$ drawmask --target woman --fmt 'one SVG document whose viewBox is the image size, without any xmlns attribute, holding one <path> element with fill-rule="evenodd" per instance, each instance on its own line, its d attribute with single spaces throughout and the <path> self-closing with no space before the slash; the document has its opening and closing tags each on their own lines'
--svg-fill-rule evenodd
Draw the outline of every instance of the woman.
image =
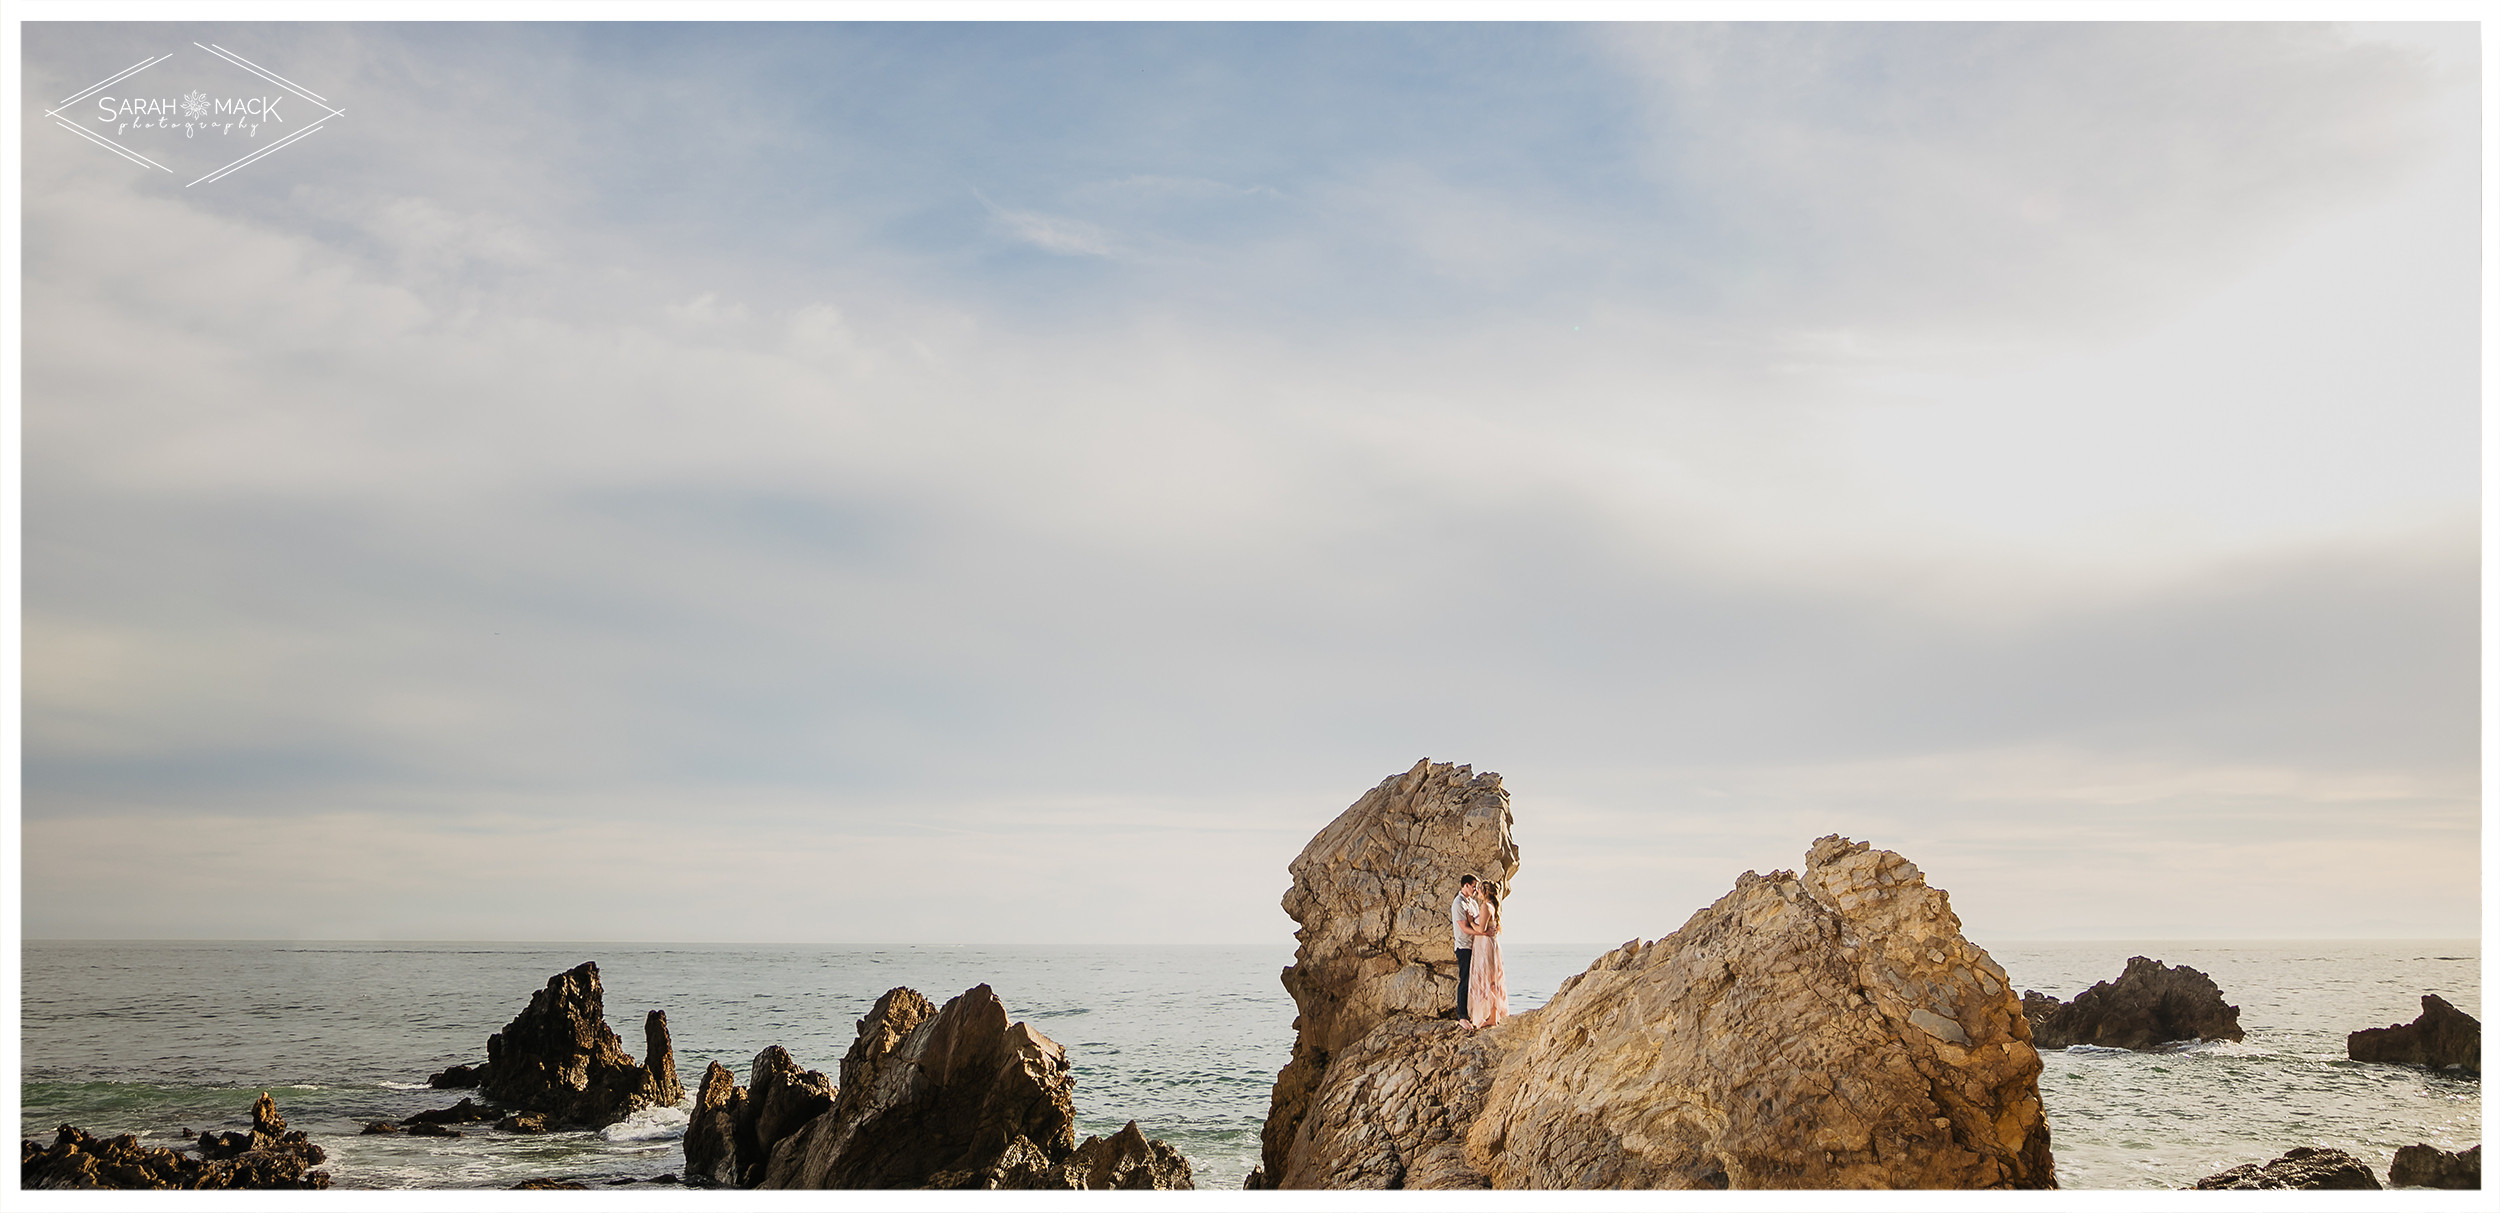
<svg viewBox="0 0 2500 1213">
<path fill-rule="evenodd" d="M 1484 1029 L 1498 1023 L 1508 1015 L 1507 995 L 1503 964 L 1497 937 L 1501 929 L 1499 903 L 1493 883 L 1481 880 L 1476 888 L 1480 899 L 1478 909 L 1467 916 L 1467 928 L 1472 940 L 1472 962 L 1469 978 L 1468 1011 L 1470 1029 Z"/>
</svg>

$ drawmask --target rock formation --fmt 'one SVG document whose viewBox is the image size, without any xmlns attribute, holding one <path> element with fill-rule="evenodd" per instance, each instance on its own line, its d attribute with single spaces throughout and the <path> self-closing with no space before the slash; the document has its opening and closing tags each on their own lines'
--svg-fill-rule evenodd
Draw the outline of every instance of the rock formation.
<svg viewBox="0 0 2500 1213">
<path fill-rule="evenodd" d="M 2296 1146 L 2268 1164 L 2246 1164 L 2197 1180 L 2191 1190 L 2310 1189 L 2379 1190 L 2381 1186 L 2370 1169 L 2359 1160 L 2340 1150 Z"/>
<path fill-rule="evenodd" d="M 1282 1175 L 1298 1127 L 1334 1056 L 1395 1015 L 1437 1016 L 1457 1006 L 1457 970 L 1447 910 L 1463 876 L 1473 874 L 1506 890 L 1519 867 L 1508 797 L 1497 774 L 1425 759 L 1367 792 L 1317 835 L 1288 867 L 1293 879 L 1282 906 L 1300 925 L 1295 961 L 1281 976 L 1298 1007 L 1297 1036 L 1291 1060 L 1275 1081 L 1263 1143 L 1263 1164 L 1253 1179 Z"/>
<path fill-rule="evenodd" d="M 760 1183 L 774 1148 L 833 1106 L 837 1088 L 820 1071 L 801 1070 L 785 1049 L 776 1044 L 759 1053 L 751 1065 L 749 1086 L 736 1088 L 730 1071 L 716 1062 L 710 1064 L 699 1090 L 685 1139 L 688 1174 L 728 1187 L 753 1187 Z"/>
<path fill-rule="evenodd" d="M 1010 1023 L 1000 999 L 984 984 L 938 1007 L 908 988 L 890 990 L 858 1024 L 858 1037 L 842 1062 L 838 1087 L 814 1071 L 803 1071 L 777 1046 L 758 1056 L 744 1091 L 717 1062 L 708 1068 L 686 1136 L 689 1179 L 772 1188 L 1084 1189 L 1091 1188 L 1190 1188 L 1190 1167 L 1171 1146 L 1144 1138 L 1133 1123 L 1110 1138 L 1074 1139 L 1073 1079 L 1063 1048 L 1025 1024 Z"/>
<path fill-rule="evenodd" d="M 2048 1050 L 2082 1045 L 2149 1051 L 2165 1043 L 2192 1040 L 2243 1040 L 2237 1007 L 2224 1003 L 2221 991 L 2209 976 L 2185 965 L 2174 969 L 2161 962 L 2140 956 L 2130 958 L 2116 982 L 2099 982 L 2067 1002 L 2026 990 L 2020 1007 L 2030 1023 L 2034 1046 Z"/>
<path fill-rule="evenodd" d="M 587 962 L 551 978 L 514 1020 L 487 1041 L 488 1057 L 479 1086 L 481 1096 L 509 1108 L 547 1113 L 554 1121 L 596 1127 L 612 1124 L 647 1106 L 672 1106 L 683 1099 L 664 1013 L 654 1009 L 646 1016 L 646 1057 L 641 1063 L 626 1054 L 604 1018 L 602 989 L 596 964 Z"/>
<path fill-rule="evenodd" d="M 141 1147 L 133 1134 L 100 1140 L 73 1126 L 62 1125 L 50 1146 L 30 1139 L 21 1143 L 21 1189 L 325 1189 L 331 1184 L 328 1172 L 308 1169 L 325 1160 L 325 1152 L 299 1131 L 289 1132 L 271 1097 L 263 1092 L 252 1108 L 253 1125 L 247 1133 L 199 1134 L 197 1158 L 174 1149 Z"/>
<path fill-rule="evenodd" d="M 1443 997 L 1428 986 L 1430 936 L 1448 957 L 1447 903 L 1463 870 L 1508 880 L 1517 864 L 1498 778 L 1422 764 L 1360 800 L 1296 859 L 1286 909 L 1300 921 L 1302 946 L 1284 981 L 1302 1011 L 1295 1056 L 1277 1080 L 1260 1168 L 1245 1186 L 1299 1188 L 2053 1188 L 2054 1172 L 2028 1025 L 2001 968 L 1963 937 L 1946 898 L 1906 859 L 1834 836 L 1815 841 L 1802 873 L 1743 874 L 1732 891 L 1662 940 L 1628 942 L 1564 984 L 1548 1005 L 1478 1034 L 1439 1018 Z"/>
<path fill-rule="evenodd" d="M 484 1066 L 457 1064 L 428 1077 L 428 1086 L 435 1089 L 469 1089 L 477 1087 L 483 1077 Z"/>
<path fill-rule="evenodd" d="M 2435 995 L 2426 994 L 2421 997 L 2422 1012 L 2413 1023 L 2353 1032 L 2347 1038 L 2348 1057 L 2358 1061 L 2425 1066 L 2436 1069 L 2458 1068 L 2480 1074 L 2479 1021 Z"/>
<path fill-rule="evenodd" d="M 2404 1146 L 2396 1152 L 2390 1169 L 2388 1186 L 2472 1190 L 2480 1189 L 2479 1144 L 2461 1152 L 2447 1152 L 2425 1144 Z"/>
</svg>

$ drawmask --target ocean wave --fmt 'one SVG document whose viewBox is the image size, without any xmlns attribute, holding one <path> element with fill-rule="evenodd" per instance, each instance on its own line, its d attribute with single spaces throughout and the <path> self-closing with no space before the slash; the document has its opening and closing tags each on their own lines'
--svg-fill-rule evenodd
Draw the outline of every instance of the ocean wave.
<svg viewBox="0 0 2500 1213">
<path fill-rule="evenodd" d="M 653 1107 L 639 1110 L 624 1120 L 601 1129 L 598 1134 L 604 1141 L 619 1142 L 661 1140 L 682 1137 L 690 1118 L 689 1113 L 676 1107 Z"/>
<path fill-rule="evenodd" d="M 2129 1055 L 2134 1051 L 2126 1049 L 2085 1044 L 2069 1045 L 2061 1051 L 2070 1055 L 2095 1056 L 2120 1056 Z"/>
<path fill-rule="evenodd" d="M 432 1089 L 428 1083 L 409 1083 L 384 1080 L 375 1084 L 380 1087 L 395 1090 L 423 1090 Z"/>
</svg>

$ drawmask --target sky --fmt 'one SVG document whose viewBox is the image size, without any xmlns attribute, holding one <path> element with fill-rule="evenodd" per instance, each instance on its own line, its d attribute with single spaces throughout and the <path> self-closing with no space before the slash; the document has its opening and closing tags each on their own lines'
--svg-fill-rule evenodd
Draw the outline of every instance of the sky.
<svg viewBox="0 0 2500 1213">
<path fill-rule="evenodd" d="M 2479 935 L 2480 58 L 2474 27 L 2262 24 L 25 24 L 22 113 L 22 929 L 24 936 L 1290 944 L 1286 864 L 1369 787 L 1427 757 L 1503 773 L 1523 859 L 1508 908 L 1515 936 L 1603 944 L 1668 933 L 1748 871 L 1795 867 L 1826 832 L 1903 852 L 1949 893 L 1973 940 Z M 146 166 L 61 128 L 41 110 L 140 61 L 173 56 L 103 94 L 270 89 L 208 48 L 238 55 L 343 112 L 316 132 L 210 182 L 201 173 L 313 121 L 309 102 L 257 134 L 122 132 Z"/>
</svg>

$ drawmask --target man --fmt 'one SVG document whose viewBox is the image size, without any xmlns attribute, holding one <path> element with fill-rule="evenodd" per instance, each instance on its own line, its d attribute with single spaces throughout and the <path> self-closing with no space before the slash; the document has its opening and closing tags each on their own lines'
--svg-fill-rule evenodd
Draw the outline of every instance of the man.
<svg viewBox="0 0 2500 1213">
<path fill-rule="evenodd" d="M 1473 908 L 1478 882 L 1476 875 L 1467 874 L 1462 877 L 1458 894 L 1451 903 L 1450 915 L 1454 938 L 1458 978 L 1456 1019 L 1465 1022 L 1469 1017 L 1468 997 L 1472 944 L 1465 923 Z"/>
</svg>

